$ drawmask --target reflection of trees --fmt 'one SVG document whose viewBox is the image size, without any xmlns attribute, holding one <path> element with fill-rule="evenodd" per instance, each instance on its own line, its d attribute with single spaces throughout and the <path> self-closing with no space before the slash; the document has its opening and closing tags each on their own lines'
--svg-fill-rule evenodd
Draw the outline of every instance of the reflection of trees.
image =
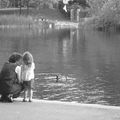
<svg viewBox="0 0 120 120">
<path fill-rule="evenodd" d="M 64 30 L 60 31 L 60 34 L 58 36 L 58 50 L 59 54 L 58 52 L 59 58 L 59 60 L 64 61 L 65 57 L 66 59 L 67 54 L 67 50 L 69 45 L 68 44 L 70 37 L 69 39 L 70 33 L 70 31 L 68 30 Z"/>
<path fill-rule="evenodd" d="M 85 41 L 86 43 L 85 39 L 85 35 L 84 30 L 80 29 L 71 29 L 70 32 L 70 41 L 71 47 L 73 51 L 73 54 L 76 54 L 78 52 L 83 52 L 85 49 Z"/>
</svg>

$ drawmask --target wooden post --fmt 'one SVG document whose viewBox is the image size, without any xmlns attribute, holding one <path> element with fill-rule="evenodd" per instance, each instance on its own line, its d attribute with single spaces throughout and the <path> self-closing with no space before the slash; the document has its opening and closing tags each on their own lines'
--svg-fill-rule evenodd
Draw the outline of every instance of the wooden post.
<svg viewBox="0 0 120 120">
<path fill-rule="evenodd" d="M 19 3 L 20 7 L 20 16 L 21 14 L 21 6 L 22 8 L 21 4 L 21 0 L 20 1 L 20 5 Z"/>
<path fill-rule="evenodd" d="M 15 0 L 14 1 L 14 15 L 15 13 Z"/>
<path fill-rule="evenodd" d="M 74 21 L 74 9 L 71 9 L 70 11 L 70 15 L 71 21 Z"/>
<path fill-rule="evenodd" d="M 29 15 L 29 0 L 27 0 L 27 15 Z"/>
<path fill-rule="evenodd" d="M 2 8 L 2 1 L 0 0 L 0 8 Z"/>
<path fill-rule="evenodd" d="M 77 22 L 81 21 L 80 20 L 80 14 L 79 16 L 80 12 L 80 9 L 77 9 L 77 13 L 76 18 L 77 16 Z"/>
</svg>

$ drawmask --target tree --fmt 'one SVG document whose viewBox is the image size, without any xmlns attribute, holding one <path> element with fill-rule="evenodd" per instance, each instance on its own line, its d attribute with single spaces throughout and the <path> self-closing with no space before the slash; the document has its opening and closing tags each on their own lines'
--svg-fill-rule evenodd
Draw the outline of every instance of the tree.
<svg viewBox="0 0 120 120">
<path fill-rule="evenodd" d="M 93 20 L 95 24 L 95 28 L 100 29 L 98 30 L 103 30 L 107 31 L 115 29 L 113 30 L 115 30 L 119 28 L 120 30 L 120 21 L 119 23 L 120 19 L 120 1 L 118 0 L 107 0 L 100 9 L 99 12 L 99 13 L 95 19 Z"/>
<path fill-rule="evenodd" d="M 105 3 L 101 10 L 101 12 L 100 16 L 107 21 L 112 21 L 110 22 L 118 23 L 120 18 L 120 1 L 118 0 L 107 0 L 109 1 Z"/>
<path fill-rule="evenodd" d="M 89 3 L 91 10 L 92 14 L 94 14 L 98 15 L 99 11 L 101 11 L 102 8 L 105 3 L 107 3 L 108 0 L 87 0 L 88 4 Z"/>
</svg>

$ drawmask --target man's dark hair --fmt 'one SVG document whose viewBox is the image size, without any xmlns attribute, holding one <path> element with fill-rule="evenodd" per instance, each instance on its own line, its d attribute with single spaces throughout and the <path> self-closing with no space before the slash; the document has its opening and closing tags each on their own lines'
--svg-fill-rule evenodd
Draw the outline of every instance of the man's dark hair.
<svg viewBox="0 0 120 120">
<path fill-rule="evenodd" d="M 22 55 L 20 53 L 14 52 L 14 54 L 13 52 L 11 56 L 10 56 L 8 61 L 12 63 L 15 63 L 21 59 L 22 59 Z"/>
</svg>

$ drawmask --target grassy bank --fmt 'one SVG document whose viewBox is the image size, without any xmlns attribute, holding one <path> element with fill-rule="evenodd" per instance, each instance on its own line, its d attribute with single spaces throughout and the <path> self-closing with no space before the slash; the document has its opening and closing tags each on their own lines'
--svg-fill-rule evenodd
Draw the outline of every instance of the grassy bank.
<svg viewBox="0 0 120 120">
<path fill-rule="evenodd" d="M 22 16 L 16 15 L 4 15 L 0 16 L 0 28 L 18 28 L 16 27 L 25 28 L 43 28 L 48 27 L 49 22 L 43 21 L 40 19 L 36 19 L 36 18 L 32 16 L 28 16 L 20 15 Z"/>
<path fill-rule="evenodd" d="M 32 18 L 33 17 L 27 16 L 28 17 L 24 16 L 12 15 L 4 15 L 0 16 L 0 25 L 27 25 L 35 23 L 34 22 Z"/>
<path fill-rule="evenodd" d="M 11 8 L 7 9 L 0 9 L 0 27 L 19 27 L 17 26 L 22 27 L 48 27 L 48 25 L 52 20 L 54 24 L 54 21 L 59 20 L 57 21 L 62 21 L 66 20 L 61 14 L 58 10 L 49 9 L 45 8 L 47 9 L 42 9 L 42 8 L 38 10 L 34 9 L 29 9 L 29 14 L 27 13 L 27 9 L 22 9 L 21 11 L 21 15 L 20 13 L 20 9 L 18 8 Z"/>
<path fill-rule="evenodd" d="M 5 9 L 0 9 L 0 27 L 3 27 L 10 26 L 8 27 L 15 26 L 13 27 L 18 26 L 27 26 L 35 24 L 34 23 L 33 19 L 31 18 L 33 17 L 27 16 L 26 11 L 26 9 L 25 9 L 20 12 L 24 13 L 22 12 L 26 13 L 24 15 L 20 15 L 20 13 L 19 9 L 13 8 L 7 8 Z"/>
</svg>

